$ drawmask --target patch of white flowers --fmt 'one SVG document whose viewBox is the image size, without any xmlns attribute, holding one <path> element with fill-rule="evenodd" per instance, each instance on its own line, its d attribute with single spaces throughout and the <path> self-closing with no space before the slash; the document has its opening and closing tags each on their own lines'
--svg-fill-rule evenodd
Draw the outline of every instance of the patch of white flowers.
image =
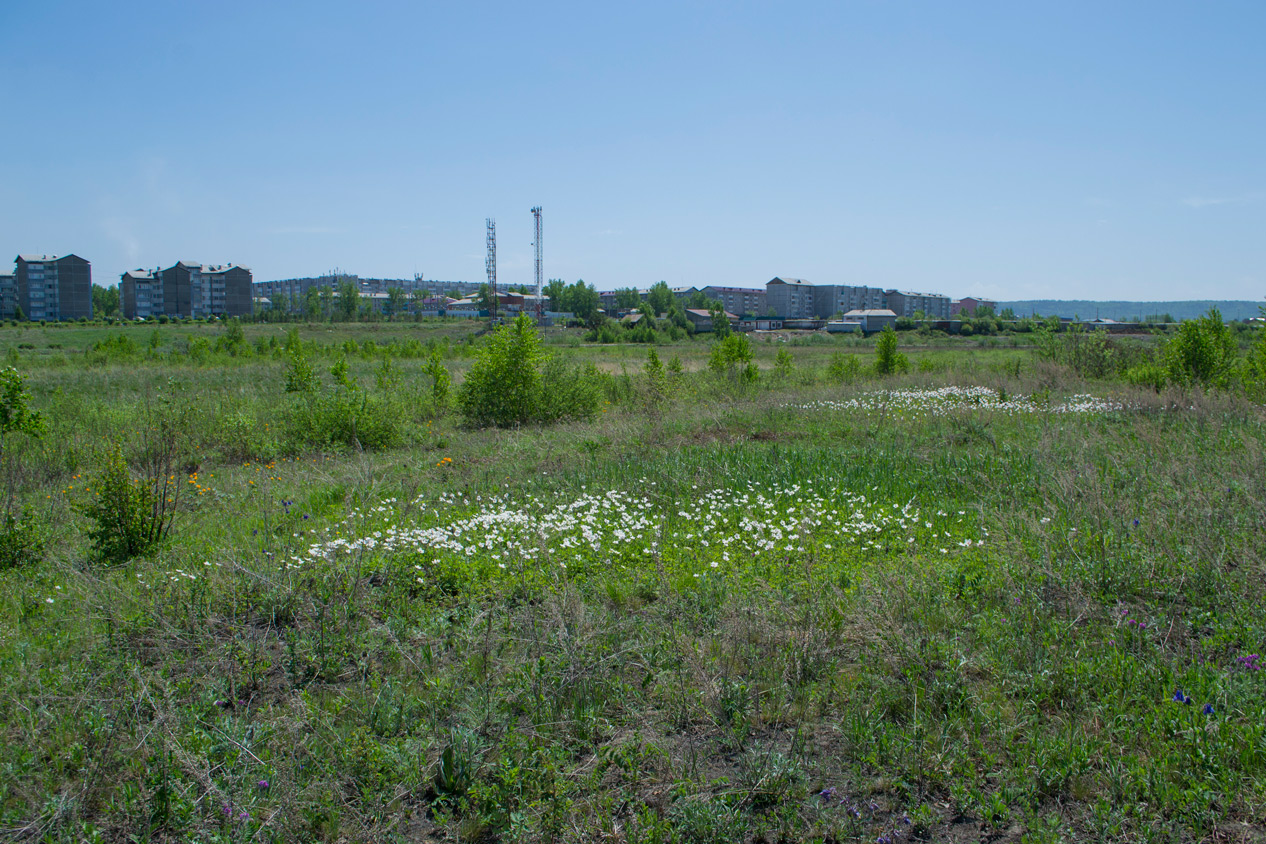
<svg viewBox="0 0 1266 844">
<path fill-rule="evenodd" d="M 985 540 L 966 535 L 970 527 L 964 513 L 921 515 L 914 502 L 890 503 L 828 483 L 810 486 L 749 483 L 730 489 L 687 489 L 682 497 L 668 495 L 644 478 L 633 485 L 641 493 L 615 489 L 598 492 L 583 489 L 578 496 L 549 501 L 537 496 L 444 494 L 433 500 L 418 499 L 406 511 L 416 514 L 407 520 L 382 504 L 352 513 L 331 531 L 335 535 L 290 557 L 288 568 L 359 554 L 462 558 L 503 569 L 525 565 L 543 567 L 633 566 L 660 560 L 681 561 L 701 569 L 732 568 L 756 558 L 802 558 L 810 554 L 837 556 L 849 549 L 871 553 L 903 553 L 911 548 L 947 545 L 966 549 Z"/>
<path fill-rule="evenodd" d="M 1039 413 L 1082 414 L 1096 414 L 1122 410 L 1126 407 L 1120 403 L 1085 394 L 1075 395 L 1060 403 L 1054 403 L 1031 396 L 1015 395 L 1006 397 L 991 388 L 976 386 L 948 386 L 939 388 L 880 391 L 865 393 L 850 399 L 838 401 L 823 400 L 802 404 L 791 404 L 786 407 L 801 410 L 813 410 L 885 412 L 906 416 L 944 415 L 949 412 L 964 410 L 984 410 L 1012 415 Z"/>
</svg>

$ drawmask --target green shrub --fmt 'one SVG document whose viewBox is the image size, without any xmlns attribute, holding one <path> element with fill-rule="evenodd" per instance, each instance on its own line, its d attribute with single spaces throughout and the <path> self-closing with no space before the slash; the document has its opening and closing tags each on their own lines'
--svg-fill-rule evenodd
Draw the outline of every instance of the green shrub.
<svg viewBox="0 0 1266 844">
<path fill-rule="evenodd" d="M 4 441 L 10 433 L 21 433 L 38 438 L 44 430 L 43 420 L 39 413 L 31 410 L 29 405 L 30 397 L 25 388 L 24 380 L 15 368 L 8 367 L 0 371 L 0 453 L 3 453 Z"/>
<path fill-rule="evenodd" d="M 790 376 L 792 372 L 794 364 L 794 359 L 790 352 L 785 348 L 780 348 L 775 358 L 775 371 L 779 377 L 786 378 Z"/>
<path fill-rule="evenodd" d="M 757 371 L 753 361 L 753 353 L 748 335 L 731 332 L 713 345 L 708 364 L 710 370 L 719 376 L 739 377 L 742 381 L 753 381 L 757 376 Z"/>
<path fill-rule="evenodd" d="M 843 383 L 850 382 L 856 379 L 860 373 L 860 364 L 856 355 L 839 352 L 833 352 L 828 363 L 827 370 L 828 378 L 833 381 Z"/>
<path fill-rule="evenodd" d="M 46 537 L 32 514 L 11 507 L 0 518 L 0 571 L 35 563 L 43 558 Z"/>
<path fill-rule="evenodd" d="M 323 388 L 301 353 L 292 353 L 287 378 L 287 391 L 296 393 L 298 398 L 287 414 L 288 437 L 292 444 L 321 446 L 337 445 L 366 450 L 379 450 L 398 445 L 404 438 L 407 415 L 403 403 L 397 399 L 390 366 L 380 370 L 376 389 L 372 391 L 366 389 L 351 377 L 345 356 L 340 358 L 331 370 L 335 383 Z"/>
<path fill-rule="evenodd" d="M 423 367 L 423 371 L 432 378 L 432 397 L 437 411 L 445 408 L 448 404 L 451 386 L 451 377 L 443 362 L 441 350 L 437 345 L 431 351 Z"/>
<path fill-rule="evenodd" d="M 458 392 L 458 402 L 465 421 L 470 425 L 506 427 L 531 422 L 536 418 L 543 392 L 540 368 L 544 358 L 538 333 L 530 318 L 522 314 L 512 322 L 496 329 L 485 347 L 479 351 Z"/>
<path fill-rule="evenodd" d="M 1245 392 L 1251 397 L 1259 401 L 1266 398 L 1266 330 L 1259 328 L 1257 339 L 1250 348 L 1244 364 L 1244 384 Z"/>
<path fill-rule="evenodd" d="M 542 372 L 542 392 L 540 408 L 535 420 L 545 424 L 568 421 L 581 421 L 591 419 L 596 416 L 602 401 L 603 390 L 601 378 L 594 364 L 574 368 L 558 357 L 550 357 L 545 360 Z"/>
<path fill-rule="evenodd" d="M 1235 339 L 1223 321 L 1219 311 L 1215 308 L 1200 318 L 1183 322 L 1179 327 L 1176 335 L 1167 341 L 1161 351 L 1167 377 L 1174 383 L 1186 385 L 1196 384 L 1224 388 L 1229 385 L 1234 373 L 1237 350 Z"/>
<path fill-rule="evenodd" d="M 907 357 L 898 351 L 898 341 L 896 332 L 891 325 L 886 325 L 880 334 L 876 346 L 876 356 L 875 368 L 877 373 L 881 375 L 888 375 L 906 372 L 910 366 Z"/>
<path fill-rule="evenodd" d="M 121 450 L 116 446 L 108 452 L 105 465 L 94 484 L 95 495 L 85 509 L 85 515 L 93 523 L 88 532 L 94 557 L 101 562 L 118 564 L 150 552 L 167 537 L 174 519 L 176 502 L 175 489 L 169 486 L 167 478 L 142 480 L 133 476 L 122 456 Z"/>
</svg>

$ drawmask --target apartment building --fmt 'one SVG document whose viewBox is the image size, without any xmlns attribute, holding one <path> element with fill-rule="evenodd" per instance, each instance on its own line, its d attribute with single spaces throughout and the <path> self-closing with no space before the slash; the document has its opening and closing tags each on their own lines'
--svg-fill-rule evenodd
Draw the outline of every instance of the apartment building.
<svg viewBox="0 0 1266 844">
<path fill-rule="evenodd" d="M 882 289 L 855 285 L 818 285 L 815 290 L 815 317 L 824 319 L 853 310 L 873 310 L 886 308 Z"/>
<path fill-rule="evenodd" d="M 17 297 L 16 288 L 16 279 L 14 273 L 0 273 L 0 319 L 14 319 L 16 312 Z"/>
<path fill-rule="evenodd" d="M 775 277 L 766 284 L 767 309 L 772 309 L 776 315 L 785 319 L 811 319 L 816 316 L 815 299 L 815 284 L 803 279 Z"/>
<path fill-rule="evenodd" d="M 158 273 L 164 315 L 186 318 L 196 318 L 210 316 L 245 316 L 252 312 L 252 282 L 250 269 L 232 264 L 220 265 L 206 265 L 181 261 L 171 267 Z"/>
<path fill-rule="evenodd" d="M 120 282 L 120 305 L 122 314 L 125 319 L 150 318 L 164 314 L 163 284 L 159 270 L 148 270 L 138 269 L 123 273 Z"/>
<path fill-rule="evenodd" d="M 57 321 L 92 317 L 91 270 L 90 262 L 75 255 L 58 256 L 19 254 L 15 260 L 15 283 L 16 303 L 28 319 Z"/>
<path fill-rule="evenodd" d="M 748 288 L 715 286 L 711 285 L 702 288 L 702 292 L 710 299 L 721 301 L 725 311 L 735 314 L 750 314 L 763 317 L 769 309 L 765 290 Z"/>
<path fill-rule="evenodd" d="M 928 319 L 946 320 L 950 318 L 951 301 L 944 295 L 891 290 L 884 292 L 884 307 L 894 312 L 898 317 L 913 317 L 916 312 L 923 312 Z"/>
</svg>

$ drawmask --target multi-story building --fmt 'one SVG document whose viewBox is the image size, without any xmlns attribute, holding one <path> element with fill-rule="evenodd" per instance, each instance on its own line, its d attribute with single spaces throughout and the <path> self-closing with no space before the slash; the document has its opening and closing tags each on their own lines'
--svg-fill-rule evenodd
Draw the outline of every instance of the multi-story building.
<svg viewBox="0 0 1266 844">
<path fill-rule="evenodd" d="M 87 260 L 72 254 L 60 257 L 48 255 L 19 255 L 15 260 L 16 305 L 20 306 L 27 319 L 57 321 L 92 317 L 91 266 Z"/>
<path fill-rule="evenodd" d="M 815 285 L 804 279 L 774 277 L 766 285 L 767 308 L 773 310 L 776 315 L 785 319 L 810 319 L 815 317 Z"/>
<path fill-rule="evenodd" d="M 950 316 L 950 301 L 948 297 L 940 294 L 931 294 L 892 290 L 884 291 L 884 307 L 892 311 L 899 317 L 913 317 L 915 313 L 922 312 L 929 319 L 947 320 Z"/>
<path fill-rule="evenodd" d="M 851 310 L 869 310 L 885 308 L 882 289 L 853 285 L 818 285 L 815 289 L 814 309 L 816 318 L 827 319 L 837 314 L 843 314 Z"/>
<path fill-rule="evenodd" d="M 246 316 L 252 312 L 252 283 L 249 269 L 231 264 L 225 265 L 204 265 L 181 261 L 167 269 L 159 272 L 163 310 L 166 315 L 187 318 L 211 316 Z"/>
<path fill-rule="evenodd" d="M 16 313 L 17 296 L 16 289 L 16 279 L 14 273 L 0 273 L 0 319 L 13 319 Z"/>
<path fill-rule="evenodd" d="M 161 274 L 158 270 L 148 270 L 138 269 L 122 273 L 120 284 L 120 306 L 124 319 L 150 318 L 165 314 Z"/>
<path fill-rule="evenodd" d="M 721 301 L 725 311 L 735 314 L 751 314 L 757 316 L 765 316 L 768 309 L 767 296 L 764 290 L 757 289 L 709 285 L 701 289 L 708 298 Z"/>
</svg>

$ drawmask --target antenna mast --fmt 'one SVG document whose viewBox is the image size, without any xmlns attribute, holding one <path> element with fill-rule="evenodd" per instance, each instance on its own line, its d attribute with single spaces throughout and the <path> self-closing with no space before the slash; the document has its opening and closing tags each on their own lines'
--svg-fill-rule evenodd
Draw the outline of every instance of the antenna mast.
<svg viewBox="0 0 1266 844">
<path fill-rule="evenodd" d="M 537 303 L 536 302 L 537 321 L 539 325 L 544 325 L 543 281 L 542 266 L 542 223 L 541 216 L 542 208 L 538 206 L 531 209 L 535 222 L 535 235 L 534 239 L 535 257 L 535 276 Z"/>
<path fill-rule="evenodd" d="M 495 326 L 497 321 L 497 310 L 498 300 L 496 280 L 496 243 L 495 220 L 491 218 L 486 218 L 486 241 L 487 251 L 486 262 L 487 282 L 489 290 L 490 314 L 490 326 Z"/>
</svg>

